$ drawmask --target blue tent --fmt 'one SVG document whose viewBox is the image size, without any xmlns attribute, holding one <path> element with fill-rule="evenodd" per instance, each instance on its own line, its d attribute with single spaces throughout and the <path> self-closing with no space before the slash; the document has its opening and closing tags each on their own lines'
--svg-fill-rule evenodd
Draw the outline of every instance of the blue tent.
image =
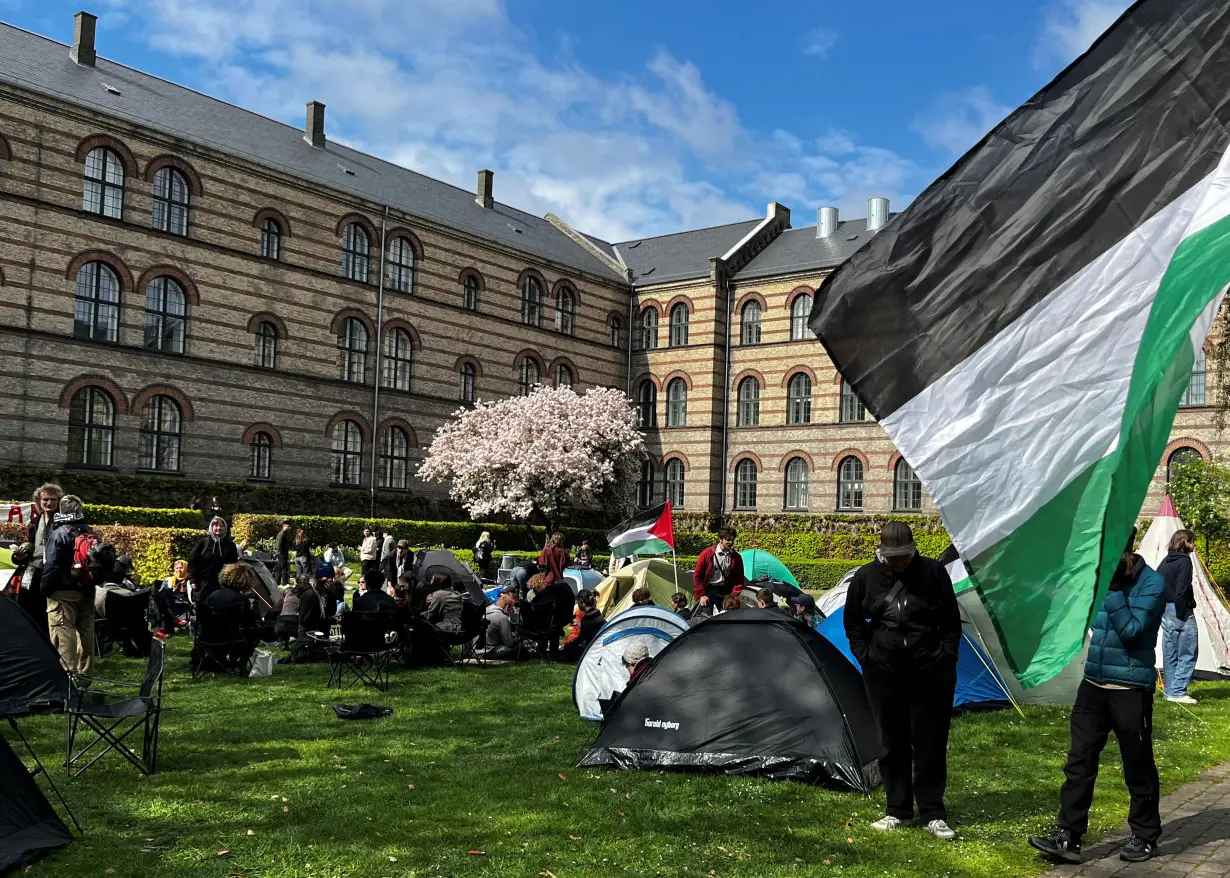
<svg viewBox="0 0 1230 878">
<path fill-rule="evenodd" d="M 953 708 L 965 710 L 1009 705 L 1013 699 L 984 649 L 963 629 L 959 651 L 957 667 L 957 680 Z M 844 627 L 844 607 L 838 609 L 819 624 L 818 631 L 844 654 L 850 662 L 861 672 L 859 663 L 852 653 Z"/>
</svg>

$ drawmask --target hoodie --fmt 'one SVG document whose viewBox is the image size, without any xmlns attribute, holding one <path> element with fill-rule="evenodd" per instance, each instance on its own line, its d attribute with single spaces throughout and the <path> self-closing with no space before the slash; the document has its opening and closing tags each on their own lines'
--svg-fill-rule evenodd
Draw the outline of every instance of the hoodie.
<svg viewBox="0 0 1230 878">
<path fill-rule="evenodd" d="M 224 565 L 238 562 L 239 554 L 236 544 L 230 536 L 225 520 L 220 517 L 215 516 L 206 532 L 195 544 L 188 559 L 190 579 L 195 587 L 194 600 L 198 602 L 204 600 L 208 593 L 218 587 L 218 577 Z M 221 536 L 215 536 L 212 531 L 212 524 L 220 520 L 224 526 Z"/>
<path fill-rule="evenodd" d="M 1158 566 L 1156 571 L 1163 578 L 1165 585 L 1165 602 L 1174 604 L 1176 617 L 1183 622 L 1191 617 L 1193 609 L 1196 605 L 1193 586 L 1193 565 L 1191 553 L 1170 551 Z"/>
<path fill-rule="evenodd" d="M 1119 588 L 1108 592 L 1094 620 L 1084 676 L 1093 683 L 1122 685 L 1151 691 L 1156 684 L 1155 648 L 1166 601 L 1164 579 L 1136 554 L 1132 571 L 1117 570 L 1114 577 Z"/>
<path fill-rule="evenodd" d="M 70 590 L 80 590 L 80 585 L 72 577 L 72 571 L 75 541 L 78 535 L 90 530 L 87 524 L 83 513 L 55 513 L 52 523 L 52 531 L 46 541 L 42 578 L 40 582 L 40 588 L 43 594 L 49 596 L 57 591 Z"/>
</svg>

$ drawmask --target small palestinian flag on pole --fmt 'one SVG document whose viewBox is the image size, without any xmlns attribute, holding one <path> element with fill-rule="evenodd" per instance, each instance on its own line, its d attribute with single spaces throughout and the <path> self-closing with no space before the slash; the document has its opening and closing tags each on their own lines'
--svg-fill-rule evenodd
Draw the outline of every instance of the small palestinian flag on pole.
<svg viewBox="0 0 1230 878">
<path fill-rule="evenodd" d="M 1140 0 L 1083 55 L 989 134 L 827 280 L 817 293 L 810 322 L 838 369 L 879 421 L 929 491 L 1003 641 L 1007 658 L 1025 687 L 1053 678 L 1077 654 L 1133 526 L 1166 445 L 1177 408 L 1230 279 L 1230 11 L 1228 0 Z"/>
<path fill-rule="evenodd" d="M 673 523 L 670 502 L 666 503 L 645 511 L 623 522 L 607 534 L 608 543 L 614 557 L 626 557 L 632 555 L 656 555 L 674 551 Z"/>
</svg>

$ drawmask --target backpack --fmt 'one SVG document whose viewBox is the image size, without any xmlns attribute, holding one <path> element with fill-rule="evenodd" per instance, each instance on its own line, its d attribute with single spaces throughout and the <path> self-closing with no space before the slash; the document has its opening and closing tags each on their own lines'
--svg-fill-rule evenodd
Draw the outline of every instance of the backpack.
<svg viewBox="0 0 1230 878">
<path fill-rule="evenodd" d="M 82 588 L 105 582 L 113 570 L 117 555 L 114 545 L 103 542 L 97 534 L 87 530 L 75 536 L 73 546 L 73 561 L 70 576 Z"/>
</svg>

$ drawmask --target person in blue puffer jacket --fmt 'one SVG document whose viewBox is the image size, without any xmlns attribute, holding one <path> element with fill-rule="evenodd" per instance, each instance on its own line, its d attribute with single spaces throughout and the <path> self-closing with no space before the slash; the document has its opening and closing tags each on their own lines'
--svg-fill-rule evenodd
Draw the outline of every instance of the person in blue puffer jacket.
<svg viewBox="0 0 1230 878">
<path fill-rule="evenodd" d="M 1152 738 L 1152 708 L 1157 679 L 1155 649 L 1166 601 L 1164 579 L 1132 551 L 1137 533 L 1134 527 L 1126 549 L 1113 575 L 1108 592 L 1096 616 L 1083 679 L 1077 693 L 1070 720 L 1071 743 L 1066 766 L 1057 828 L 1047 836 L 1029 836 L 1029 844 L 1056 861 L 1080 863 L 1080 841 L 1087 829 L 1100 757 L 1110 732 L 1114 732 L 1120 746 L 1123 777 L 1130 794 L 1129 825 L 1133 836 L 1120 852 L 1120 859 L 1133 863 L 1154 857 L 1161 832 L 1159 808 L 1159 778 L 1154 758 Z"/>
</svg>

